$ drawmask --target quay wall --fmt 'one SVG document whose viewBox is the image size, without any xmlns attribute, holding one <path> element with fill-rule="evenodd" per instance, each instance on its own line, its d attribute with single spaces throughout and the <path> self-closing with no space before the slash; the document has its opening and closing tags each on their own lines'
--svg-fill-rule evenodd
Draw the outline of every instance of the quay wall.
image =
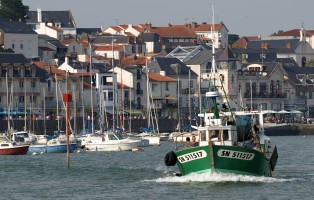
<svg viewBox="0 0 314 200">
<path fill-rule="evenodd" d="M 314 124 L 291 124 L 287 125 L 279 124 L 280 125 L 275 124 L 271 124 L 265 123 L 265 131 L 266 135 L 271 136 L 278 136 L 301 135 L 314 135 Z M 26 123 L 27 129 L 37 134 L 44 134 L 45 126 L 44 124 L 46 123 L 46 133 L 52 133 L 58 129 L 58 120 L 34 120 Z M 175 131 L 178 121 L 174 119 L 160 119 L 158 126 L 160 132 L 171 132 Z M 131 127 L 132 132 L 140 132 L 140 127 L 147 128 L 147 120 L 141 119 L 133 119 L 131 123 Z M 10 120 L 10 126 L 15 130 L 22 131 L 25 124 L 24 120 Z M 0 133 L 7 131 L 8 124 L 7 120 L 0 120 Z M 76 130 L 82 130 L 83 126 L 82 119 L 79 117 L 76 121 Z M 65 130 L 65 119 L 59 121 L 59 125 L 64 132 Z M 129 130 L 129 120 L 124 120 L 124 126 L 126 130 Z M 71 126 L 73 130 L 74 124 L 74 120 L 71 120 Z M 108 124 L 112 124 L 112 120 L 108 120 Z M 183 123 L 188 124 L 188 120 Z M 95 119 L 94 123 L 97 124 L 97 122 Z M 88 125 L 86 122 L 86 129 Z M 95 125 L 95 126 L 97 130 L 97 125 Z"/>
</svg>

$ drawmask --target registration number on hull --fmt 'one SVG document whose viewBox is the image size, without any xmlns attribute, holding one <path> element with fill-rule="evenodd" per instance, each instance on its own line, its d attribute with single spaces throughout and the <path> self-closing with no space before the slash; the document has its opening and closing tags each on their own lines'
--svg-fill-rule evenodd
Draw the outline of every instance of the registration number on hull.
<svg viewBox="0 0 314 200">
<path fill-rule="evenodd" d="M 182 163 L 190 162 L 190 161 L 199 159 L 204 158 L 207 156 L 207 155 L 206 151 L 202 150 L 198 151 L 197 151 L 186 154 L 179 156 L 178 157 L 179 162 Z"/>
<path fill-rule="evenodd" d="M 251 160 L 253 159 L 255 155 L 254 153 L 250 153 L 238 151 L 234 151 L 221 149 L 217 152 L 217 154 L 220 158 L 221 157 L 237 159 L 244 160 Z"/>
</svg>

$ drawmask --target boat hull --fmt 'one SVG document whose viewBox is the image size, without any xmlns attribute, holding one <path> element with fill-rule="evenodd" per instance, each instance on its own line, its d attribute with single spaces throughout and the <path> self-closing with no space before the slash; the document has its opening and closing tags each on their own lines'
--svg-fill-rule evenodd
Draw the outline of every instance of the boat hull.
<svg viewBox="0 0 314 200">
<path fill-rule="evenodd" d="M 29 148 L 29 146 L 27 145 L 22 145 L 24 146 L 19 146 L 8 148 L 1 148 L 0 151 L 0 155 L 23 155 L 27 153 Z"/>
<path fill-rule="evenodd" d="M 186 175 L 192 173 L 204 173 L 208 172 L 227 173 L 231 173 L 245 175 L 262 176 L 271 177 L 272 173 L 271 166 L 269 162 L 262 153 L 253 149 L 249 149 L 238 146 L 231 146 L 213 145 L 212 148 L 212 155 L 209 146 L 203 146 L 180 150 L 175 153 L 177 159 L 176 163 L 180 171 L 181 175 Z M 210 156 L 213 155 L 213 158 Z"/>
<path fill-rule="evenodd" d="M 65 144 L 59 144 L 55 145 L 30 145 L 28 152 L 29 153 L 66 153 L 67 151 L 67 145 Z M 70 153 L 74 152 L 74 151 L 77 147 L 78 146 L 74 143 L 72 144 L 70 144 L 70 148 L 69 151 Z"/>
<path fill-rule="evenodd" d="M 118 140 L 114 141 L 110 141 L 106 142 L 107 141 L 101 142 L 102 141 L 98 142 L 97 141 L 86 143 L 85 147 L 86 151 L 130 151 L 135 148 L 139 148 L 137 147 L 140 146 L 141 142 L 141 140 L 131 141 Z"/>
</svg>

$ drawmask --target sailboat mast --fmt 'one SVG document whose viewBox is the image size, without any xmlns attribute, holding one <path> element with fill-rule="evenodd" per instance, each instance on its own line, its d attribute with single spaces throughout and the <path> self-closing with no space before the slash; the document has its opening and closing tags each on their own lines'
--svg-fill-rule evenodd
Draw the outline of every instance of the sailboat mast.
<svg viewBox="0 0 314 200">
<path fill-rule="evenodd" d="M 83 129 L 84 131 L 86 127 L 85 124 L 85 110 L 84 95 L 84 88 L 83 84 L 84 86 L 83 82 L 84 84 L 83 76 L 82 74 L 82 79 L 81 90 L 82 98 L 81 96 L 82 106 L 82 115 L 83 125 Z"/>
<path fill-rule="evenodd" d="M 24 78 L 24 131 L 28 130 L 27 129 L 27 120 L 26 105 L 26 85 L 25 76 Z"/>
<path fill-rule="evenodd" d="M 181 132 L 181 118 L 180 114 L 181 116 L 180 109 L 180 83 L 179 76 L 178 72 L 179 74 L 179 70 L 177 70 L 177 95 L 178 111 L 178 122 L 179 128 L 178 126 L 178 131 Z"/>
<path fill-rule="evenodd" d="M 6 73 L 6 80 L 7 96 L 7 126 L 9 127 L 7 127 L 9 135 L 10 137 L 10 108 L 9 97 L 9 93 L 8 78 L 8 70 Z"/>
<path fill-rule="evenodd" d="M 189 121 L 191 126 L 192 122 L 191 109 L 191 72 L 189 69 L 189 84 L 188 82 L 189 86 L 189 101 L 188 99 L 189 105 Z"/>
<path fill-rule="evenodd" d="M 146 82 L 147 80 L 146 84 L 147 98 L 147 111 L 148 127 L 146 128 L 150 128 L 150 110 L 149 112 L 150 107 L 149 92 L 149 78 L 148 74 L 149 72 L 147 64 L 147 59 L 146 61 L 146 80 L 147 78 Z"/>
<path fill-rule="evenodd" d="M 132 129 L 132 125 L 131 127 L 132 123 L 132 116 L 131 118 L 132 114 L 131 116 L 132 111 L 131 113 L 132 106 L 131 103 L 132 96 L 131 91 L 131 80 L 130 78 L 130 82 L 129 95 L 129 130 L 131 135 Z"/>
<path fill-rule="evenodd" d="M 56 99 L 57 113 L 57 117 L 56 115 L 57 119 L 58 131 L 60 131 L 60 125 L 59 118 L 60 120 L 59 113 L 59 100 L 58 95 L 59 97 L 58 92 L 58 85 L 57 74 L 55 74 L 56 88 Z"/>
<path fill-rule="evenodd" d="M 115 132 L 115 90 L 114 75 L 114 43 L 113 34 L 112 37 L 112 70 L 113 68 L 112 73 L 112 83 L 113 97 L 112 112 L 112 118 L 113 128 L 113 132 Z"/>
<path fill-rule="evenodd" d="M 92 82 L 93 84 L 92 77 L 92 54 L 91 43 L 89 43 L 90 55 L 90 80 L 91 88 L 90 92 L 91 98 L 91 114 L 92 130 L 92 134 L 94 134 L 94 121 L 93 106 L 93 86 Z"/>
<path fill-rule="evenodd" d="M 45 110 L 46 106 L 45 95 L 45 88 L 43 88 L 44 103 L 44 133 L 46 136 L 46 108 Z"/>
</svg>

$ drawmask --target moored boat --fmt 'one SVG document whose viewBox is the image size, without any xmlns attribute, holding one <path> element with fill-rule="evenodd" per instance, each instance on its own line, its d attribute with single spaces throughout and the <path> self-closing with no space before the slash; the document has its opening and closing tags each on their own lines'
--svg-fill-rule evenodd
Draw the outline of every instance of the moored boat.
<svg viewBox="0 0 314 200">
<path fill-rule="evenodd" d="M 29 147 L 28 153 L 66 153 L 67 151 L 67 145 L 66 140 L 56 138 L 54 139 L 49 140 L 44 144 L 31 144 Z M 77 144 L 75 143 L 70 142 L 69 145 L 69 152 L 72 153 L 77 148 Z"/>
<path fill-rule="evenodd" d="M 10 141 L 6 136 L 2 135 L 0 137 L 0 155 L 22 155 L 27 153 L 28 151 L 29 145 L 19 145 L 14 141 Z"/>
<path fill-rule="evenodd" d="M 122 138 L 124 137 L 120 134 L 112 133 L 113 132 L 109 133 L 106 133 L 102 136 L 91 138 L 91 140 L 86 140 L 85 146 L 85 150 L 88 151 L 131 151 L 131 150 L 139 147 L 141 143 L 141 139 Z"/>
</svg>

